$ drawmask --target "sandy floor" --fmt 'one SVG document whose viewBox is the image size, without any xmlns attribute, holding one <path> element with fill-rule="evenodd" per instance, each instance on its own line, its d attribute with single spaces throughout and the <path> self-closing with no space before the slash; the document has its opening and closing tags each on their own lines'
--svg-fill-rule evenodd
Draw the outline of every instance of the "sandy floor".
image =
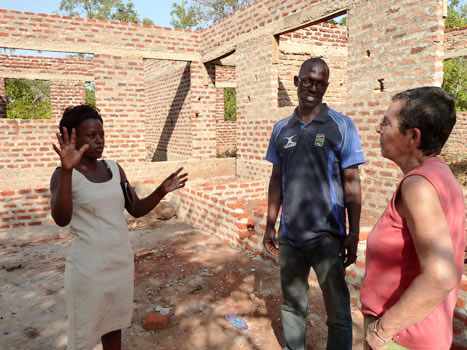
<svg viewBox="0 0 467 350">
<path fill-rule="evenodd" d="M 191 349 L 208 350 L 252 349 L 280 350 L 283 345 L 280 311 L 281 297 L 278 268 L 227 246 L 215 237 L 206 234 L 176 219 L 165 221 L 157 221 L 147 218 L 145 222 L 132 223 L 131 237 L 136 261 L 134 310 L 132 326 L 123 331 L 123 349 L 145 350 L 150 349 Z M 37 350 L 66 349 L 66 322 L 63 279 L 65 259 L 71 240 L 66 231 L 55 226 L 44 225 L 25 229 L 17 229 L 0 232 L 0 296 L 0 350 Z M 311 288 L 309 295 L 310 302 L 307 340 L 309 349 L 325 349 L 326 330 L 324 311 L 319 289 Z M 169 324 L 166 329 L 156 332 L 146 332 L 141 327 L 144 314 L 158 307 L 170 308 Z M 249 326 L 249 330 L 238 330 L 225 321 L 224 317 L 227 312 L 234 312 L 242 316 Z M 362 318 L 358 309 L 353 309 L 355 349 L 361 349 Z M 101 349 L 99 344 L 94 350 Z"/>
</svg>

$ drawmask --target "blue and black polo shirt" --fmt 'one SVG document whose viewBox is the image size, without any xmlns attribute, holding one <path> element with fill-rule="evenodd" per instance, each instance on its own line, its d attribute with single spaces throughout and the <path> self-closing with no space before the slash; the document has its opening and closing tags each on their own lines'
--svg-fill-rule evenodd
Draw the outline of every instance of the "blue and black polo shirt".
<svg viewBox="0 0 467 350">
<path fill-rule="evenodd" d="M 279 243 L 299 247 L 307 246 L 315 239 L 325 234 L 346 235 L 346 220 L 344 202 L 343 177 L 343 169 L 365 162 L 360 140 L 355 126 L 352 119 L 339 113 L 323 104 L 323 108 L 317 117 L 306 125 L 297 117 L 297 110 L 290 116 L 277 122 L 274 127 L 265 159 L 282 168 L 282 208 L 281 221 L 278 238 Z"/>
</svg>

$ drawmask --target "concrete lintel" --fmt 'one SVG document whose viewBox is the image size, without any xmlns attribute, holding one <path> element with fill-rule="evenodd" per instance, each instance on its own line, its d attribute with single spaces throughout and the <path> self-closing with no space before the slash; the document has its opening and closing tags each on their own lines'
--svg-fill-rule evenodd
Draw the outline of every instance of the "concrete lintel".
<svg viewBox="0 0 467 350">
<path fill-rule="evenodd" d="M 309 45 L 300 43 L 288 42 L 281 42 L 279 46 L 279 50 L 284 53 L 301 54 L 309 54 L 312 56 L 331 56 L 348 57 L 348 51 L 346 47 L 336 47 L 330 46 L 332 47 L 316 46 L 311 44 Z"/>
<path fill-rule="evenodd" d="M 232 40 L 225 43 L 213 49 L 209 50 L 202 55 L 202 62 L 209 62 L 231 51 L 235 50 L 238 45 L 249 40 L 265 35 L 278 35 L 316 23 L 323 19 L 329 18 L 337 15 L 353 7 L 360 0 L 342 0 L 338 1 L 330 0 L 323 0 L 309 6 L 301 11 L 295 13 L 257 29 L 241 35 Z"/>
<path fill-rule="evenodd" d="M 14 72 L 0 71 L 0 77 L 7 79 L 17 79 L 40 80 L 57 80 L 80 81 L 94 81 L 94 77 L 85 75 L 67 75 L 44 73 L 38 73 L 18 72 Z"/>
<path fill-rule="evenodd" d="M 445 51 L 444 56 L 445 59 L 448 59 L 460 57 L 467 57 L 467 48 L 462 48 L 464 49 L 460 49 Z"/>
<path fill-rule="evenodd" d="M 36 40 L 21 40 L 6 38 L 2 38 L 1 46 L 7 48 L 32 50 L 77 53 L 103 54 L 116 56 L 138 58 L 151 58 L 167 60 L 188 61 L 200 61 L 201 55 L 195 52 L 175 52 L 159 50 L 143 49 L 122 48 L 105 46 L 101 45 L 85 43 L 70 43 L 58 41 L 45 41 L 39 42 Z"/>
<path fill-rule="evenodd" d="M 216 88 L 230 88 L 228 87 L 236 88 L 236 82 L 216 82 L 216 85 L 215 83 Z"/>
</svg>

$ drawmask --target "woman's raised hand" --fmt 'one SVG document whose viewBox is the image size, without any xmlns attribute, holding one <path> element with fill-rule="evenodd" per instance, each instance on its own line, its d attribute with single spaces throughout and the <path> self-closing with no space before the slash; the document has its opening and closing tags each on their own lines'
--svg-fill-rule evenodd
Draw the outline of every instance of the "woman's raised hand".
<svg viewBox="0 0 467 350">
<path fill-rule="evenodd" d="M 68 134 L 67 130 L 64 126 L 63 131 L 63 140 L 59 133 L 56 134 L 60 148 L 53 144 L 54 151 L 59 155 L 63 169 L 70 170 L 74 168 L 80 161 L 84 152 L 88 149 L 89 145 L 87 144 L 83 145 L 78 151 L 76 148 L 76 132 L 74 128 L 72 129 L 71 138 Z"/>
<path fill-rule="evenodd" d="M 184 173 L 180 175 L 179 176 L 180 172 L 184 169 L 182 167 L 178 169 L 163 181 L 160 186 L 165 193 L 168 193 L 177 189 L 184 187 L 187 180 L 187 177 L 188 173 Z"/>
</svg>

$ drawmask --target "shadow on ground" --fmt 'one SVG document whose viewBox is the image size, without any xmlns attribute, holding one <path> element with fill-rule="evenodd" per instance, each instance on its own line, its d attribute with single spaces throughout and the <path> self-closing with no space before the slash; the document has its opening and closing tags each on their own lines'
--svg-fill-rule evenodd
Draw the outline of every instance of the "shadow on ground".
<svg viewBox="0 0 467 350">
<path fill-rule="evenodd" d="M 280 321 L 280 309 L 281 297 L 278 268 L 270 263 L 247 255 L 243 252 L 231 248 L 217 238 L 206 234 L 178 220 L 159 221 L 130 232 L 135 254 L 135 290 L 133 322 L 131 327 L 123 331 L 124 349 L 140 350 L 155 349 L 197 349 L 201 350 L 218 349 L 280 350 L 283 346 L 282 327 Z M 18 228 L 0 236 L 0 265 L 5 267 L 22 264 L 21 268 L 8 272 L 4 269 L 0 270 L 0 277 L 4 282 L 0 287 L 0 348 L 5 350 L 22 349 L 66 349 L 66 327 L 63 284 L 63 274 L 65 259 L 71 238 L 62 231 L 44 225 L 33 237 Z M 307 340 L 309 349 L 325 349 L 326 330 L 324 310 L 319 289 L 311 287 L 309 296 L 310 302 Z M 168 328 L 155 332 L 146 332 L 141 326 L 144 315 L 158 307 L 170 308 Z M 224 315 L 233 312 L 243 317 L 249 326 L 248 330 L 238 330 L 225 321 Z M 355 349 L 361 349 L 361 327 L 362 321 L 359 311 L 353 309 Z"/>
</svg>

